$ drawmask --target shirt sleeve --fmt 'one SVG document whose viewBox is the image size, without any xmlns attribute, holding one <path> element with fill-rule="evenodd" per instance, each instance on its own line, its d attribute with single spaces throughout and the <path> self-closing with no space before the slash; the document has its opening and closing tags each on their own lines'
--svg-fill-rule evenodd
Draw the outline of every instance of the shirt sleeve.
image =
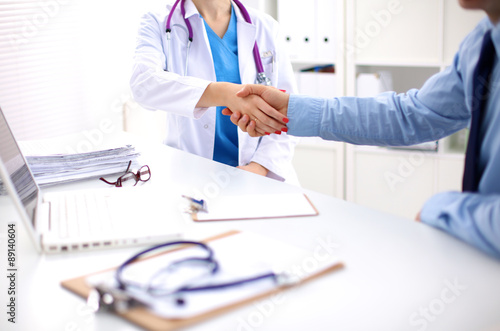
<svg viewBox="0 0 500 331">
<path fill-rule="evenodd" d="M 428 80 L 420 90 L 413 89 L 405 93 L 386 92 L 374 97 L 368 98 L 343 97 L 330 99 L 314 98 L 291 94 L 288 107 L 289 129 L 289 134 L 300 136 L 318 136 L 328 140 L 343 141 L 354 144 L 388 146 L 410 145 L 439 139 L 449 135 L 467 126 L 470 116 L 470 112 L 464 101 L 465 97 L 459 66 L 459 59 L 456 55 L 454 64 L 442 72 L 435 75 Z"/>
<path fill-rule="evenodd" d="M 494 194 L 467 193 L 457 192 L 443 192 L 433 196 L 425 203 L 420 215 L 421 221 L 425 223 L 441 229 L 477 247 L 487 253 L 497 258 L 500 258 L 500 219 L 500 194 Z"/>
</svg>

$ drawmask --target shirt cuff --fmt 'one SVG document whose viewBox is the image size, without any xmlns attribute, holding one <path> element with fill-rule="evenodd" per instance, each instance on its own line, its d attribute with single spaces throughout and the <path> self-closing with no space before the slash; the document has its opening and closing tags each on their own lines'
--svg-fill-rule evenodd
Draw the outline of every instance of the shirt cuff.
<svg viewBox="0 0 500 331">
<path fill-rule="evenodd" d="M 445 208 L 451 204 L 457 201 L 461 194 L 460 192 L 442 192 L 437 194 L 436 194 L 426 201 L 421 211 L 420 216 L 420 220 L 424 223 L 436 227 L 443 229 L 448 229 L 449 227 L 448 221 L 449 219 L 444 212 Z"/>
<path fill-rule="evenodd" d="M 290 121 L 287 125 L 288 129 L 288 134 L 296 136 L 308 137 L 309 136 L 320 136 L 320 130 L 322 114 L 322 105 L 323 103 L 321 98 L 307 97 L 309 96 L 291 94 L 289 99 L 287 115 Z"/>
</svg>

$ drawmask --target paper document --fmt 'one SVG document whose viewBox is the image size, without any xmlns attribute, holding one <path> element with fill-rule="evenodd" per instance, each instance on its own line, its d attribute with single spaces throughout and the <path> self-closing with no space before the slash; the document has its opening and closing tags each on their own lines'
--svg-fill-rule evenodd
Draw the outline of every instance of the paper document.
<svg viewBox="0 0 500 331">
<path fill-rule="evenodd" d="M 132 160 L 134 169 L 137 165 L 136 159 L 140 155 L 133 146 L 129 145 L 117 146 L 95 146 L 91 151 L 80 153 L 67 151 L 61 141 L 72 141 L 72 136 L 67 136 L 56 139 L 24 141 L 19 142 L 20 147 L 25 157 L 38 185 L 42 187 L 57 184 L 89 178 L 95 178 L 124 172 L 128 166 L 128 162 Z"/>
<path fill-rule="evenodd" d="M 304 193 L 287 193 L 285 194 L 261 194 L 233 196 L 219 196 L 213 199 L 207 200 L 207 208 L 208 212 L 200 212 L 191 214 L 194 221 L 236 220 L 286 217 L 305 216 L 311 216 L 318 215 L 318 212 Z"/>
<path fill-rule="evenodd" d="M 117 148 L 85 153 L 73 154 L 45 155 L 30 155 L 26 156 L 27 161 L 38 185 L 43 186 L 57 184 L 87 178 L 91 178 L 109 175 L 111 174 L 122 173 L 126 170 L 129 161 L 134 161 L 139 154 L 134 147 L 129 145 Z"/>
</svg>

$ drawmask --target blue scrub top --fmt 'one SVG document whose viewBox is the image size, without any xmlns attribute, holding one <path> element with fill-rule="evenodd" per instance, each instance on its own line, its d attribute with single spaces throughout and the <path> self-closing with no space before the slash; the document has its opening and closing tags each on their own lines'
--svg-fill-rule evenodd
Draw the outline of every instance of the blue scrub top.
<svg viewBox="0 0 500 331">
<path fill-rule="evenodd" d="M 228 28 L 222 39 L 210 28 L 208 24 L 204 21 L 212 53 L 217 82 L 228 82 L 241 84 L 241 80 L 239 71 L 237 39 L 237 31 L 236 18 L 234 8 L 232 8 L 232 12 Z M 215 139 L 213 160 L 232 166 L 238 166 L 238 140 L 237 127 L 230 120 L 229 116 L 222 115 L 222 110 L 227 107 L 217 107 L 216 112 L 216 120 Z"/>
</svg>

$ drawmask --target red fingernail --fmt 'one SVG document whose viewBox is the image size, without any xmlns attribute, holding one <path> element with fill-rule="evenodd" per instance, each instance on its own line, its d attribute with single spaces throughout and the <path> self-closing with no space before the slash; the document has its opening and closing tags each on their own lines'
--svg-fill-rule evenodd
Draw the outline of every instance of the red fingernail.
<svg viewBox="0 0 500 331">
<path fill-rule="evenodd" d="M 283 122 L 288 123 L 289 121 L 289 119 L 287 118 L 283 118 Z"/>
<path fill-rule="evenodd" d="M 287 132 L 288 130 L 288 128 L 284 127 L 286 128 L 282 128 L 281 131 L 283 132 Z"/>
<path fill-rule="evenodd" d="M 266 135 L 270 135 L 270 133 L 266 132 L 265 133 Z"/>
<path fill-rule="evenodd" d="M 281 134 L 281 131 L 275 131 L 275 134 Z"/>
</svg>

